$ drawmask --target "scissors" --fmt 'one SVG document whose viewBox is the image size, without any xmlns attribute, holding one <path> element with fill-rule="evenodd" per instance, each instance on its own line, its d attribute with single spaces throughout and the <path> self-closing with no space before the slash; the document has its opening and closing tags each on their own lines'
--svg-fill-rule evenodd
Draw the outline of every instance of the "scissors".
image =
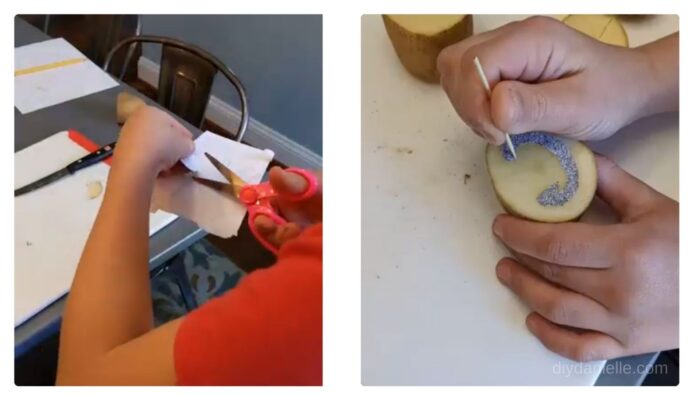
<svg viewBox="0 0 700 394">
<path fill-rule="evenodd" d="M 279 249 L 259 233 L 255 226 L 255 221 L 258 216 L 266 216 L 279 226 L 288 223 L 273 207 L 271 201 L 277 194 L 269 182 L 265 182 L 257 184 L 249 184 L 229 168 L 206 151 L 205 156 L 224 177 L 228 181 L 222 182 L 200 178 L 195 179 L 201 183 L 220 191 L 231 194 L 247 207 L 248 219 L 248 224 L 255 238 L 267 249 L 276 255 Z M 288 168 L 284 171 L 295 173 L 305 178 L 308 184 L 307 189 L 302 193 L 291 196 L 284 196 L 288 201 L 305 201 L 314 196 L 318 189 L 318 179 L 313 173 L 307 170 L 298 168 Z"/>
</svg>

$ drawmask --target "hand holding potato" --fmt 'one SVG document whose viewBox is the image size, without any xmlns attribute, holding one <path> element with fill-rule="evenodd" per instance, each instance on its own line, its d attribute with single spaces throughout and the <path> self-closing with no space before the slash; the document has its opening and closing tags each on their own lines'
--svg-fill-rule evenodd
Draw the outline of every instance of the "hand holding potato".
<svg viewBox="0 0 700 394">
<path fill-rule="evenodd" d="M 441 75 L 441 83 L 460 117 L 478 134 L 493 144 L 504 143 L 504 132 L 515 134 L 531 131 L 546 131 L 581 140 L 595 140 L 609 137 L 622 127 L 642 117 L 678 108 L 678 33 L 639 48 L 629 49 L 604 44 L 577 31 L 552 18 L 534 17 L 519 22 L 515 22 L 494 30 L 470 37 L 443 50 L 438 58 L 438 69 Z M 473 66 L 473 59 L 478 56 L 493 92 L 490 101 Z"/>
<path fill-rule="evenodd" d="M 493 226 L 494 232 L 514 254 L 517 259 L 505 258 L 496 267 L 498 279 L 535 311 L 527 317 L 527 327 L 547 348 L 566 357 L 582 361 L 612 358 L 674 348 L 678 347 L 679 323 L 679 273 L 678 269 L 679 213 L 678 203 L 659 193 L 624 171 L 608 159 L 597 157 L 598 195 L 618 213 L 619 223 L 608 225 L 577 223 L 548 224 L 532 222 L 505 215 L 497 216 Z"/>
<path fill-rule="evenodd" d="M 120 170 L 125 167 L 128 171 L 146 172 L 154 177 L 158 174 L 171 168 L 181 159 L 194 152 L 194 144 L 192 134 L 172 116 L 156 107 L 148 106 L 142 106 L 131 115 L 123 127 L 114 154 L 114 161 L 113 168 Z"/>
</svg>

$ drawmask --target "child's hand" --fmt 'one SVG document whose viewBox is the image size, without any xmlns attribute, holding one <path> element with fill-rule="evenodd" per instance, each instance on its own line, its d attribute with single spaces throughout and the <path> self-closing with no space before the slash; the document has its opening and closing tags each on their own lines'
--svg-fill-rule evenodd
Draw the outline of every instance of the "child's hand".
<svg viewBox="0 0 700 394">
<path fill-rule="evenodd" d="M 269 180 L 278 195 L 273 204 L 278 209 L 281 216 L 289 221 L 284 225 L 278 225 L 265 216 L 259 216 L 255 222 L 256 229 L 274 245 L 278 247 L 290 240 L 296 238 L 301 232 L 305 228 L 316 223 L 322 222 L 322 172 L 315 172 L 318 182 L 318 191 L 313 197 L 303 201 L 292 201 L 284 196 L 297 195 L 305 192 L 309 186 L 305 178 L 297 174 L 285 171 L 277 166 L 270 169 Z"/>
<path fill-rule="evenodd" d="M 679 204 L 659 193 L 624 171 L 609 160 L 597 157 L 599 176 L 598 193 L 618 214 L 620 222 L 612 225 L 597 225 L 581 223 L 548 224 L 531 222 L 506 215 L 498 216 L 494 222 L 494 232 L 514 253 L 517 259 L 505 258 L 498 263 L 496 270 L 499 279 L 535 311 L 527 317 L 527 327 L 550 350 L 572 359 L 583 361 L 612 358 L 678 347 L 679 324 L 679 273 L 678 269 Z"/>
<path fill-rule="evenodd" d="M 443 50 L 437 60 L 442 85 L 458 114 L 477 134 L 494 144 L 503 144 L 505 132 L 514 134 L 532 131 L 545 131 L 585 140 L 605 139 L 622 127 L 641 117 L 671 109 L 677 100 L 677 70 L 669 64 L 666 70 L 660 70 L 655 59 L 673 57 L 672 53 L 660 55 L 659 50 L 668 50 L 673 44 L 673 36 L 669 41 L 635 49 L 623 48 L 604 44 L 577 31 L 554 19 L 545 17 L 533 17 L 520 22 L 511 23 L 495 30 L 473 36 Z M 472 62 L 477 55 L 493 91 L 490 101 Z"/>
<path fill-rule="evenodd" d="M 180 160 L 193 152 L 194 146 L 191 133 L 175 119 L 164 111 L 151 106 L 143 106 L 129 118 L 121 130 L 114 156 L 114 168 L 127 168 L 132 171 L 145 171 L 153 176 L 172 167 Z"/>
</svg>

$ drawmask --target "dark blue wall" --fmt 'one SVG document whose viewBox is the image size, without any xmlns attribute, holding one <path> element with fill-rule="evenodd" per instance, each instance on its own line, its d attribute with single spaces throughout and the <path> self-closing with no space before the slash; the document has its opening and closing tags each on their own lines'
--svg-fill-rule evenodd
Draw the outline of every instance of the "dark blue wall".
<svg viewBox="0 0 700 394">
<path fill-rule="evenodd" d="M 142 15 L 143 34 L 170 36 L 199 46 L 209 51 L 233 69 L 246 86 L 249 98 L 252 117 L 317 153 L 322 155 L 322 15 Z M 218 76 L 214 87 L 213 94 L 238 108 L 237 94 L 225 78 Z M 144 48 L 144 56 L 158 63 L 161 49 L 147 44 Z"/>
</svg>

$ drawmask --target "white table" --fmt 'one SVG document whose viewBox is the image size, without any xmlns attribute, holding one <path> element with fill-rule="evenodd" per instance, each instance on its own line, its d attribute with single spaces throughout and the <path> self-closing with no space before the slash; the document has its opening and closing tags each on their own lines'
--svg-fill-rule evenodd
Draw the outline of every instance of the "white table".
<svg viewBox="0 0 700 394">
<path fill-rule="evenodd" d="M 497 281 L 494 272 L 495 263 L 508 252 L 491 235 L 491 221 L 502 210 L 493 193 L 484 162 L 485 143 L 471 132 L 458 117 L 440 87 L 423 83 L 410 76 L 400 65 L 378 16 L 364 16 L 362 22 L 362 380 L 364 385 L 521 385 L 589 385 L 595 383 L 604 362 L 591 362 L 570 375 L 560 371 L 575 364 L 548 351 L 527 331 L 524 322 L 528 309 L 507 289 Z M 678 114 L 667 114 L 637 122 L 603 143 L 592 144 L 593 149 L 609 155 L 626 169 L 664 193 L 678 199 Z M 625 25 L 633 47 L 676 31 L 678 22 L 674 16 L 664 16 Z M 485 31 L 524 16 L 475 16 L 475 32 Z"/>
</svg>

